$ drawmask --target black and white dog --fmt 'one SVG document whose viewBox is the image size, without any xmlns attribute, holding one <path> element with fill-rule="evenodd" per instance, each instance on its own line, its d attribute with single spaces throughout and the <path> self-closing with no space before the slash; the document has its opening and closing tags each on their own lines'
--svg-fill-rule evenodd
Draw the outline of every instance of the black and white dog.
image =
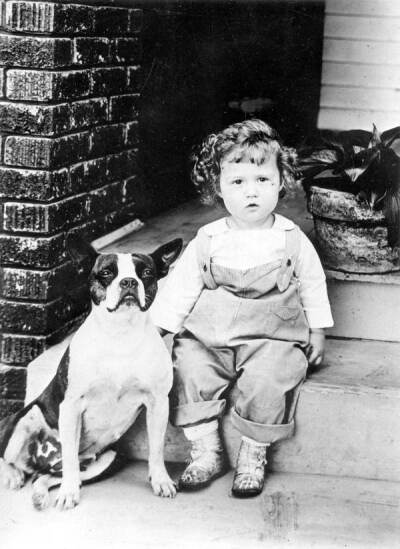
<svg viewBox="0 0 400 549">
<path fill-rule="evenodd" d="M 92 306 L 91 312 L 74 336 L 59 365 L 55 376 L 41 395 L 23 409 L 0 422 L 0 469 L 5 485 L 11 488 L 20 488 L 24 483 L 26 475 L 33 475 L 33 502 L 36 508 L 43 509 L 49 504 L 49 488 L 61 483 L 55 504 L 62 509 L 72 508 L 79 503 L 81 482 L 96 478 L 110 468 L 116 457 L 116 452 L 109 449 L 128 429 L 134 422 L 142 408 L 146 408 L 149 445 L 149 475 L 154 494 L 166 497 L 175 497 L 176 489 L 165 468 L 163 456 L 164 439 L 168 418 L 168 396 L 172 383 L 172 362 L 163 340 L 149 318 L 148 309 L 157 293 L 157 280 L 167 274 L 170 266 L 182 250 L 182 239 L 176 239 L 158 248 L 151 254 L 100 254 L 79 238 L 70 236 L 66 244 L 74 262 L 81 265 L 86 263 L 90 269 L 89 283 Z"/>
</svg>

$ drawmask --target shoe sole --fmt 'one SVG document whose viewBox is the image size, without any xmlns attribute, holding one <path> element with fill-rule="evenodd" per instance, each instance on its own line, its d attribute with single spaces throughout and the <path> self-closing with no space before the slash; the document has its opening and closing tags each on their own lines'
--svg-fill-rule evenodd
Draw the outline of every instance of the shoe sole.
<svg viewBox="0 0 400 549">
<path fill-rule="evenodd" d="M 231 493 L 234 497 L 242 499 L 255 497 L 261 494 L 263 489 L 259 490 L 237 491 L 232 489 Z"/>
<path fill-rule="evenodd" d="M 213 476 L 206 481 L 198 483 L 192 484 L 194 483 L 186 483 L 183 481 L 178 480 L 178 491 L 189 491 L 187 492 L 197 491 L 207 487 L 215 480 L 223 476 L 229 471 L 228 466 Z"/>
</svg>

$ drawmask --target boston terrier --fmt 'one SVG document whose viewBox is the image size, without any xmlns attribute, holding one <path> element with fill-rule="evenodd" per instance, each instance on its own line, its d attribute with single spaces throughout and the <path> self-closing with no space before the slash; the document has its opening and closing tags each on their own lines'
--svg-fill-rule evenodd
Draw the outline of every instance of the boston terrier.
<svg viewBox="0 0 400 549">
<path fill-rule="evenodd" d="M 165 468 L 163 456 L 165 434 L 168 418 L 168 395 L 172 385 L 172 363 L 167 349 L 155 326 L 151 322 L 148 310 L 157 292 L 157 281 L 168 273 L 169 267 L 182 250 L 182 239 L 174 239 L 148 255 L 137 253 L 100 254 L 90 245 L 78 237 L 70 235 L 67 239 L 67 248 L 75 264 L 89 273 L 89 285 L 92 304 L 91 312 L 75 334 L 60 362 L 55 376 L 41 395 L 21 410 L 0 422 L 0 470 L 5 485 L 14 489 L 23 486 L 26 476 L 32 475 L 33 503 L 38 510 L 49 506 L 49 488 L 61 484 L 55 503 L 59 509 L 71 509 L 79 503 L 81 482 L 92 480 L 111 470 L 118 456 L 111 448 L 134 422 L 142 408 L 146 407 L 149 448 L 149 475 L 154 494 L 165 497 L 175 497 L 176 489 Z"/>
</svg>

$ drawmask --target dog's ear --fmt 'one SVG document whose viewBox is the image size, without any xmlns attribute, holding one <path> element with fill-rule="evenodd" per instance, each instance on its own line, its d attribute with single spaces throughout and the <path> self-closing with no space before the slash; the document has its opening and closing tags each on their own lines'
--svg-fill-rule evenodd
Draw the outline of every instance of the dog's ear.
<svg viewBox="0 0 400 549">
<path fill-rule="evenodd" d="M 80 267 L 84 264 L 87 268 L 91 270 L 99 254 L 93 247 L 80 236 L 69 233 L 66 238 L 66 248 L 73 262 L 76 266 Z"/>
<path fill-rule="evenodd" d="M 177 238 L 163 245 L 158 248 L 151 254 L 150 254 L 154 261 L 156 266 L 158 278 L 161 278 L 167 275 L 169 270 L 170 265 L 176 260 L 180 253 L 182 249 L 183 245 L 183 241 L 181 238 Z"/>
</svg>

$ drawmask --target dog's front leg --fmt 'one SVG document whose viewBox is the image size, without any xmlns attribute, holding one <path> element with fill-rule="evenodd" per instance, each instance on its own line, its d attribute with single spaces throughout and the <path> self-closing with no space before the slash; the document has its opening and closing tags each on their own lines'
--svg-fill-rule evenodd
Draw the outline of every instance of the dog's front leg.
<svg viewBox="0 0 400 549">
<path fill-rule="evenodd" d="M 82 421 L 82 412 L 79 400 L 67 399 L 60 404 L 59 421 L 59 431 L 62 455 L 62 480 L 56 501 L 57 508 L 62 509 L 71 509 L 79 503 L 80 480 L 79 455 L 79 449 Z"/>
<path fill-rule="evenodd" d="M 169 407 L 168 397 L 155 397 L 151 398 L 147 406 L 147 426 L 149 446 L 149 476 L 152 487 L 155 494 L 164 497 L 175 497 L 176 493 L 176 486 L 167 473 L 164 462 L 164 440 L 168 421 Z"/>
<path fill-rule="evenodd" d="M 15 490 L 20 488 L 24 485 L 25 479 L 25 475 L 24 471 L 12 464 L 7 463 L 3 458 L 0 458 L 0 476 L 2 477 L 3 483 L 5 487 Z"/>
</svg>

